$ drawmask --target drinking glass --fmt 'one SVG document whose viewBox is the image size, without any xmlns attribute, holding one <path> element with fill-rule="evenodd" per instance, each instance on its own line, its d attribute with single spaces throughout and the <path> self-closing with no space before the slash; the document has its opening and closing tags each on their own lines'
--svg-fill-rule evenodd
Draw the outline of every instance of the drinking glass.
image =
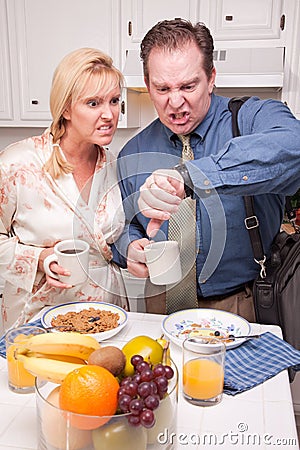
<svg viewBox="0 0 300 450">
<path fill-rule="evenodd" d="M 186 400 L 191 403 L 198 406 L 210 406 L 218 404 L 222 399 L 224 380 L 225 347 L 225 343 L 216 338 L 200 337 L 188 337 L 183 343 L 183 395 Z"/>
<path fill-rule="evenodd" d="M 31 326 L 23 326 L 9 330 L 5 336 L 6 350 L 8 374 L 8 383 L 9 389 L 16 393 L 33 393 L 35 389 L 35 376 L 28 372 L 24 367 L 22 362 L 16 359 L 15 352 L 22 347 L 26 345 L 26 340 L 31 336 L 48 332 L 44 329 L 36 326 Z"/>
</svg>

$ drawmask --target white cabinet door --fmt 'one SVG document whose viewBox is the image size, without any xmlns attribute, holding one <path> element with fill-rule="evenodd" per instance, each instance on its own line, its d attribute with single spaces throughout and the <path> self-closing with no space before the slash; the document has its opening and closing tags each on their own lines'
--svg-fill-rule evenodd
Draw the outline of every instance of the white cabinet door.
<svg viewBox="0 0 300 450">
<path fill-rule="evenodd" d="M 122 29 L 122 47 L 124 51 L 131 49 L 138 49 L 140 43 L 144 36 L 151 27 L 160 20 L 173 19 L 177 17 L 189 19 L 193 22 L 198 20 L 199 10 L 199 1 L 195 0 L 121 0 L 121 7 Z"/>
<path fill-rule="evenodd" d="M 10 12 L 10 17 L 15 17 L 15 23 L 10 26 L 15 29 L 16 52 L 12 57 L 19 59 L 16 67 L 11 69 L 17 71 L 19 81 L 20 91 L 13 101 L 19 101 L 20 117 L 15 119 L 18 123 L 33 126 L 48 124 L 51 118 L 49 108 L 49 95 L 52 77 L 55 68 L 64 55 L 77 48 L 84 47 L 95 47 L 100 49 L 112 56 L 114 60 L 114 50 L 118 50 L 115 40 L 118 36 L 114 20 L 114 9 L 117 4 L 117 0 L 88 0 L 84 1 L 60 0 L 43 1 L 39 0 L 7 0 L 7 5 Z M 119 61 L 114 61 L 118 65 Z"/>
<path fill-rule="evenodd" d="M 275 39 L 280 40 L 281 36 L 281 29 L 284 25 L 282 16 L 283 0 L 210 0 L 210 22 L 209 26 L 216 41 L 217 40 L 247 40 L 252 39 L 256 40 Z"/>
<path fill-rule="evenodd" d="M 5 0 L 0 0 L 0 120 L 8 120 L 8 121 L 13 119 L 12 102 L 12 89 L 10 73 L 9 66 L 10 68 L 9 44 L 9 40 L 7 22 L 7 12 Z"/>
<path fill-rule="evenodd" d="M 294 14 L 290 16 L 291 21 L 290 26 L 293 31 L 291 43 L 286 49 L 286 75 L 283 90 L 282 100 L 286 102 L 298 119 L 300 119 L 300 59 L 299 50 L 300 28 L 300 3 L 298 0 L 294 9 Z M 299 386 L 300 384 L 300 376 L 299 378 Z"/>
</svg>

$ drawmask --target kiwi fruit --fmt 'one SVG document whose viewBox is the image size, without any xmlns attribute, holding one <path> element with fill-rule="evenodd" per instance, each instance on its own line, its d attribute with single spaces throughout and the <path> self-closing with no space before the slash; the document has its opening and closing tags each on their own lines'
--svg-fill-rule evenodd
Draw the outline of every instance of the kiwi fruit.
<svg viewBox="0 0 300 450">
<path fill-rule="evenodd" d="M 88 359 L 88 364 L 97 365 L 105 368 L 111 372 L 115 377 L 119 375 L 123 370 L 125 366 L 126 362 L 126 358 L 123 352 L 118 348 L 114 346 L 105 346 L 107 347 L 102 347 L 92 352 Z"/>
</svg>

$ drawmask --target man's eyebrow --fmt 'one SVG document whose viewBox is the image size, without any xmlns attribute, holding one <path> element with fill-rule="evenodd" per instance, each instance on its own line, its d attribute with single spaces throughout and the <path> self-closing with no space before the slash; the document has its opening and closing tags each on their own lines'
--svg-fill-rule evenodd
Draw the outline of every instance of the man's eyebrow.
<svg viewBox="0 0 300 450">
<path fill-rule="evenodd" d="M 186 80 L 182 81 L 179 85 L 180 87 L 190 85 L 198 82 L 200 78 L 197 76 L 192 79 L 188 80 Z M 168 82 L 160 82 L 152 81 L 153 85 L 158 88 L 163 87 L 169 87 Z"/>
</svg>

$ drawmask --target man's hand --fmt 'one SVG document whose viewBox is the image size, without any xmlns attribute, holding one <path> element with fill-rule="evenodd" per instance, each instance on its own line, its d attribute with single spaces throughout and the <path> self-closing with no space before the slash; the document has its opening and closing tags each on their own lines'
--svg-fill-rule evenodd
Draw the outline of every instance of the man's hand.
<svg viewBox="0 0 300 450">
<path fill-rule="evenodd" d="M 138 240 L 132 241 L 128 247 L 127 258 L 127 268 L 130 273 L 135 276 L 141 278 L 147 278 L 149 275 L 148 269 L 145 263 L 146 261 L 145 256 L 144 247 L 149 244 L 150 240 L 143 238 Z"/>
<path fill-rule="evenodd" d="M 185 195 L 183 178 L 178 171 L 170 169 L 160 169 L 153 172 L 146 180 L 140 189 L 140 196 L 138 201 L 139 209 L 144 216 L 151 219 L 148 225 L 147 230 L 148 236 L 153 237 L 157 232 L 164 221 L 169 220 L 170 216 L 178 210 L 178 206 Z"/>
</svg>

